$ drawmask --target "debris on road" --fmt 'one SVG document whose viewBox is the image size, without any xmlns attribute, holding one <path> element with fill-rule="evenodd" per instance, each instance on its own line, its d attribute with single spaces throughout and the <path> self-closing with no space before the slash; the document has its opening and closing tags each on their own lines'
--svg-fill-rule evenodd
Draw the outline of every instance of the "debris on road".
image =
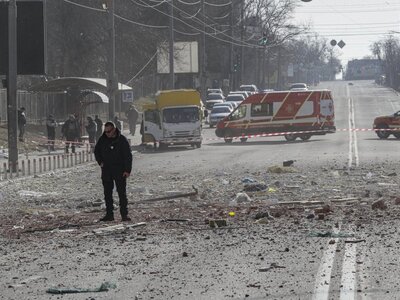
<svg viewBox="0 0 400 300">
<path fill-rule="evenodd" d="M 198 189 L 194 186 L 191 187 L 194 189 L 194 192 L 184 193 L 179 194 L 175 194 L 168 196 L 153 198 L 134 202 L 135 204 L 144 203 L 156 202 L 160 201 L 173 199 L 185 197 L 190 197 L 198 195 Z"/>
<path fill-rule="evenodd" d="M 80 293 L 99 292 L 103 292 L 111 290 L 109 289 L 114 289 L 116 288 L 116 284 L 108 282 L 104 282 L 97 288 L 50 288 L 46 290 L 46 293 L 53 294 L 63 294 Z"/>
</svg>

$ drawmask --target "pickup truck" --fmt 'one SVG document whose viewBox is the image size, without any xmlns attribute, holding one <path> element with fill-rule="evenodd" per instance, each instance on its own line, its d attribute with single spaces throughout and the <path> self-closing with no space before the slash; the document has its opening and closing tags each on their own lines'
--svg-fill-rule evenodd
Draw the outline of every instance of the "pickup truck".
<svg viewBox="0 0 400 300">
<path fill-rule="evenodd" d="M 373 128 L 380 139 L 386 139 L 392 134 L 398 139 L 400 139 L 400 111 L 398 111 L 394 113 L 394 114 L 386 116 L 381 116 L 377 117 L 374 119 Z"/>
</svg>

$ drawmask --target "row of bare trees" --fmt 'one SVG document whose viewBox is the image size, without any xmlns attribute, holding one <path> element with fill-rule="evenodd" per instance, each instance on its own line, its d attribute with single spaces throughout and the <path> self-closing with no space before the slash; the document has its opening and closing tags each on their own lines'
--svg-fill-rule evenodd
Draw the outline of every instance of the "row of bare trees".
<svg viewBox="0 0 400 300">
<path fill-rule="evenodd" d="M 151 0 L 116 0 L 115 5 L 116 60 L 116 69 L 119 81 L 139 88 L 144 95 L 166 87 L 168 82 L 167 78 L 157 74 L 157 48 L 169 40 L 170 32 L 171 5 L 173 5 L 174 31 L 175 41 L 197 41 L 200 45 L 199 50 L 201 75 L 206 77 L 206 85 L 216 85 L 220 87 L 228 81 L 230 90 L 244 83 L 254 83 L 263 88 L 283 88 L 290 82 L 299 81 L 311 83 L 323 79 L 331 79 L 340 63 L 325 41 L 309 31 L 307 26 L 294 26 L 291 18 L 300 0 L 233 0 L 229 1 L 211 0 Z M 106 77 L 107 55 L 110 26 L 107 20 L 107 11 L 102 10 L 101 3 L 97 0 L 46 1 L 47 21 L 47 55 L 48 77 L 78 76 L 87 77 Z M 198 88 L 200 74 L 177 74 L 176 79 L 176 88 Z"/>
<path fill-rule="evenodd" d="M 385 84 L 390 87 L 400 91 L 400 39 L 393 36 L 389 36 L 389 37 L 383 40 L 375 42 L 371 46 L 371 50 L 373 54 L 381 63 L 383 71 L 385 78 Z"/>
</svg>

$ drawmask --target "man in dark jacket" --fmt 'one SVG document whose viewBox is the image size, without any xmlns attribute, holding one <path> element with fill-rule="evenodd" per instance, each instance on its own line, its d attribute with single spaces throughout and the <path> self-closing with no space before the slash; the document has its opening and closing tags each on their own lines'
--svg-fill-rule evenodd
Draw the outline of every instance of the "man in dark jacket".
<svg viewBox="0 0 400 300">
<path fill-rule="evenodd" d="M 107 121 L 104 126 L 104 132 L 95 146 L 94 152 L 96 160 L 100 166 L 102 172 L 101 176 L 104 189 L 104 193 L 106 208 L 106 214 L 100 221 L 114 221 L 113 206 L 113 195 L 114 181 L 115 183 L 119 198 L 120 213 L 123 221 L 129 221 L 131 220 L 128 215 L 126 188 L 126 180 L 130 175 L 132 167 L 132 156 L 130 146 L 126 137 L 122 135 L 119 129 L 115 126 L 113 122 Z"/>
</svg>

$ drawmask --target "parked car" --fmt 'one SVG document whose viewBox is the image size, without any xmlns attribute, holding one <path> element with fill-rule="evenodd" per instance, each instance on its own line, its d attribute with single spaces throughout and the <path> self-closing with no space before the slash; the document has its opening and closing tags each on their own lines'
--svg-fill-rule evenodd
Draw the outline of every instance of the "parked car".
<svg viewBox="0 0 400 300">
<path fill-rule="evenodd" d="M 218 107 L 226 106 L 230 108 L 232 111 L 235 107 L 236 109 L 236 103 L 231 101 L 227 102 L 226 101 L 222 103 L 218 103 L 214 104 L 213 108 Z"/>
<path fill-rule="evenodd" d="M 211 112 L 209 116 L 209 124 L 210 128 L 214 127 L 218 122 L 227 116 L 232 112 L 232 109 L 227 106 L 222 106 L 218 107 L 214 107 Z"/>
<path fill-rule="evenodd" d="M 211 111 L 214 105 L 217 104 L 223 103 L 226 102 L 222 99 L 218 99 L 216 100 L 208 100 L 205 102 L 205 106 L 207 110 Z"/>
<path fill-rule="evenodd" d="M 252 93 L 250 94 L 254 94 L 258 92 L 258 90 L 257 86 L 253 84 L 248 84 L 250 85 L 241 85 L 239 88 L 240 91 L 246 91 Z"/>
<path fill-rule="evenodd" d="M 303 83 L 293 83 L 292 85 L 291 83 L 290 90 L 295 91 L 304 91 L 308 90 L 308 88 L 307 84 Z"/>
<path fill-rule="evenodd" d="M 245 97 L 241 94 L 229 94 L 226 99 L 226 102 L 235 102 L 238 106 L 244 99 L 245 101 Z"/>
<path fill-rule="evenodd" d="M 215 93 L 223 95 L 223 93 L 222 89 L 218 88 L 219 89 L 210 88 L 208 89 L 207 90 L 207 95 L 211 93 Z"/>
<path fill-rule="evenodd" d="M 224 98 L 223 94 L 217 93 L 211 93 L 207 95 L 207 100 L 206 98 L 207 102 L 209 100 L 225 100 L 225 96 Z"/>
<path fill-rule="evenodd" d="M 240 94 L 244 96 L 245 100 L 249 95 L 250 97 L 251 93 L 246 91 L 230 91 L 228 95 L 236 94 Z"/>
<path fill-rule="evenodd" d="M 400 139 L 400 111 L 397 111 L 397 112 L 391 115 L 387 116 L 380 116 L 375 118 L 374 120 L 373 127 L 377 135 L 380 139 L 386 139 L 392 134 L 398 139 Z"/>
</svg>

